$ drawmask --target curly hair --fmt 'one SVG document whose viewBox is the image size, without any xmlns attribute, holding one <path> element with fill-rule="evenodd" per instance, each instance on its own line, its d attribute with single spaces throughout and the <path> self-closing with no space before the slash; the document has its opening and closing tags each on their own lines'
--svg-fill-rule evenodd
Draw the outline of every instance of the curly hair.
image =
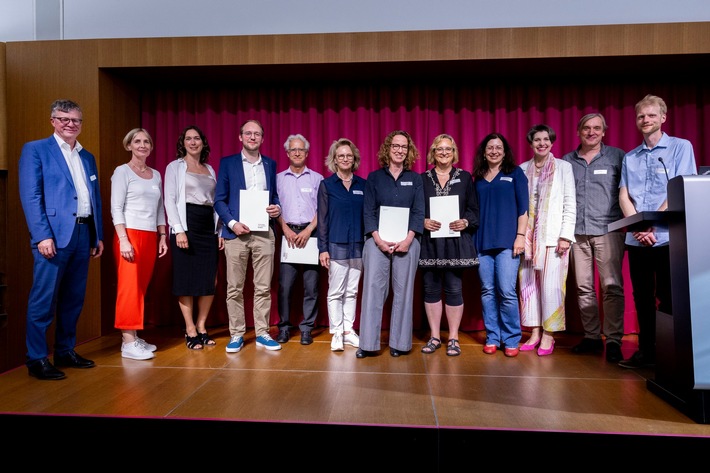
<svg viewBox="0 0 710 473">
<path fill-rule="evenodd" d="M 380 166 L 385 167 L 390 164 L 390 158 L 389 153 L 394 136 L 400 135 L 405 137 L 408 142 L 407 156 L 406 157 L 403 164 L 405 170 L 408 170 L 412 168 L 414 162 L 420 157 L 419 152 L 414 143 L 409 133 L 402 130 L 396 130 L 389 133 L 382 144 L 381 144 L 377 155 Z"/>
</svg>

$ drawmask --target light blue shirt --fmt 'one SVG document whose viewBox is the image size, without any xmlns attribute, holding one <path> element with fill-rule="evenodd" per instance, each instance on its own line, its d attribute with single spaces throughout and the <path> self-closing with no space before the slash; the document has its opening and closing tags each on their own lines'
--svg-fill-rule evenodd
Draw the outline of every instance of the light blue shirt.
<svg viewBox="0 0 710 473">
<path fill-rule="evenodd" d="M 624 156 L 619 188 L 626 187 L 630 198 L 637 212 L 650 211 L 657 211 L 667 198 L 667 186 L 670 179 L 680 175 L 696 175 L 697 171 L 694 153 L 692 145 L 688 140 L 669 136 L 664 132 L 660 140 L 654 148 L 649 149 L 645 142 Z M 669 234 L 666 228 L 665 231 L 655 231 L 657 242 L 654 246 L 668 245 L 669 240 Z M 632 246 L 643 246 L 632 235 L 629 231 L 626 236 L 626 244 Z"/>
</svg>

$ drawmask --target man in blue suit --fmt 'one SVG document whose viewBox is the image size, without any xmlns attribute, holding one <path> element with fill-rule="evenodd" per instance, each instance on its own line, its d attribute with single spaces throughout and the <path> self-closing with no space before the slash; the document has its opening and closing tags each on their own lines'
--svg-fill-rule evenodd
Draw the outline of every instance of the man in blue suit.
<svg viewBox="0 0 710 473">
<path fill-rule="evenodd" d="M 270 337 L 269 330 L 271 303 L 271 281 L 273 274 L 275 246 L 275 235 L 272 227 L 273 221 L 263 229 L 250 227 L 240 220 L 240 191 L 268 191 L 268 204 L 264 210 L 272 220 L 282 214 L 276 187 L 276 161 L 260 154 L 260 147 L 263 142 L 263 128 L 257 120 L 247 120 L 240 128 L 239 139 L 242 143 L 242 152 L 222 158 L 218 173 L 214 207 L 223 223 L 222 236 L 225 240 L 227 291 L 227 305 L 230 335 L 230 341 L 226 347 L 228 353 L 238 353 L 243 346 L 246 329 L 243 289 L 250 255 L 252 261 L 254 290 L 253 315 L 257 346 L 270 350 L 280 350 L 282 346 Z"/>
<path fill-rule="evenodd" d="M 27 365 L 30 375 L 45 380 L 64 379 L 66 374 L 56 367 L 90 368 L 95 365 L 93 361 L 83 358 L 75 352 L 77 322 L 83 308 L 90 258 L 98 258 L 103 252 L 102 210 L 97 167 L 94 156 L 83 148 L 77 140 L 82 128 L 82 111 L 78 104 L 69 100 L 56 100 L 51 107 L 50 121 L 54 128 L 54 134 L 48 138 L 27 143 L 23 147 L 19 162 L 19 183 L 20 197 L 29 230 L 34 261 L 33 272 L 33 283 L 29 296 L 26 327 Z M 54 364 L 50 363 L 46 333 L 55 316 Z"/>
</svg>

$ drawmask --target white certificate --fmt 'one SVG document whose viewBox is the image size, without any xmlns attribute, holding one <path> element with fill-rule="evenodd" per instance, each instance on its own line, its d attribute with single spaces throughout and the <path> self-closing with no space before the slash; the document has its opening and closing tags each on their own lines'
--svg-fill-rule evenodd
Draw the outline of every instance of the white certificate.
<svg viewBox="0 0 710 473">
<path fill-rule="evenodd" d="M 409 208 L 384 206 L 380 207 L 378 232 L 381 239 L 387 242 L 396 243 L 405 240 L 408 234 L 409 224 Z"/>
<path fill-rule="evenodd" d="M 451 230 L 449 227 L 450 223 L 459 219 L 459 198 L 456 194 L 452 196 L 442 196 L 430 197 L 430 219 L 435 220 L 441 223 L 441 228 L 437 231 L 431 231 L 431 238 L 459 237 L 461 232 Z"/>
<path fill-rule="evenodd" d="M 305 247 L 302 248 L 290 247 L 284 235 L 282 236 L 281 245 L 281 262 L 286 263 L 318 265 L 319 263 L 319 253 L 316 237 L 310 237 Z"/>
<path fill-rule="evenodd" d="M 240 190 L 239 222 L 247 226 L 252 232 L 257 231 L 268 231 L 269 227 L 269 216 L 266 210 L 269 204 L 269 191 L 247 190 Z"/>
</svg>

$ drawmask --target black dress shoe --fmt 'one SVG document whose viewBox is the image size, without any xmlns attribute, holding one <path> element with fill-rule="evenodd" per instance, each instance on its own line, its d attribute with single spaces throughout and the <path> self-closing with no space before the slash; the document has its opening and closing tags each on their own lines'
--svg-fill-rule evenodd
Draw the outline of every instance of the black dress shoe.
<svg viewBox="0 0 710 473">
<path fill-rule="evenodd" d="M 301 333 L 301 337 L 300 344 L 303 345 L 309 345 L 313 343 L 313 339 L 310 331 L 304 331 L 302 332 Z"/>
<path fill-rule="evenodd" d="M 624 359 L 623 357 L 620 345 L 616 343 L 612 342 L 608 342 L 606 345 L 606 361 L 613 363 L 617 363 Z"/>
<path fill-rule="evenodd" d="M 398 357 L 407 353 L 404 351 L 398 350 L 394 348 L 390 348 L 390 355 L 393 357 Z"/>
<path fill-rule="evenodd" d="M 54 364 L 59 367 L 72 367 L 85 369 L 86 368 L 91 368 L 95 366 L 94 361 L 86 359 L 82 357 L 73 350 L 61 355 L 54 355 Z"/>
<path fill-rule="evenodd" d="M 56 380 L 63 379 L 66 377 L 65 373 L 57 369 L 51 364 L 47 358 L 43 358 L 43 359 L 32 362 L 27 365 L 30 377 L 31 375 L 41 380 Z"/>
<path fill-rule="evenodd" d="M 356 351 L 356 358 L 362 359 L 363 358 L 375 356 L 375 352 L 364 350 L 360 348 Z"/>
<path fill-rule="evenodd" d="M 581 342 L 573 347 L 571 351 L 576 354 L 593 353 L 599 353 L 603 351 L 604 347 L 603 341 L 601 339 L 597 339 L 583 338 Z"/>
<path fill-rule="evenodd" d="M 278 336 L 276 340 L 279 343 L 286 343 L 289 341 L 290 335 L 288 330 L 280 330 Z"/>
</svg>

